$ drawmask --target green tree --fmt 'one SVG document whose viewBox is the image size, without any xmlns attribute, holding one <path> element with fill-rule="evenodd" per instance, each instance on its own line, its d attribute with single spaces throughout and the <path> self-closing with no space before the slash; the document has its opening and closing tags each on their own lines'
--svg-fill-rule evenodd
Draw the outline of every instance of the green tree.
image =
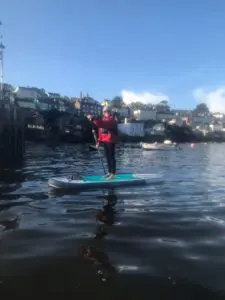
<svg viewBox="0 0 225 300">
<path fill-rule="evenodd" d="M 133 102 L 129 105 L 131 109 L 136 110 L 140 110 L 144 109 L 144 107 L 143 103 L 139 102 Z"/>
<path fill-rule="evenodd" d="M 196 115 L 205 115 L 209 114 L 209 110 L 208 106 L 204 103 L 200 103 L 200 105 L 199 103 L 193 111 L 193 114 Z"/>
<path fill-rule="evenodd" d="M 124 103 L 123 104 L 123 100 L 121 96 L 117 96 L 113 98 L 111 102 L 112 107 L 119 108 L 123 107 Z"/>
<path fill-rule="evenodd" d="M 169 112 L 170 110 L 170 108 L 167 100 L 162 100 L 164 101 L 160 101 L 156 106 L 157 110 L 160 112 Z"/>
</svg>

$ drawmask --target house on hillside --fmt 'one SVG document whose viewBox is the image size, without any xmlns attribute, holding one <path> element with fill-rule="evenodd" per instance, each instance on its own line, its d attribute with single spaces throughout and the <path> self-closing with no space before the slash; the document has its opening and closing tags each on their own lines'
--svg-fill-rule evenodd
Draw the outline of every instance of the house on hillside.
<svg viewBox="0 0 225 300">
<path fill-rule="evenodd" d="M 22 87 L 18 86 L 18 88 L 17 86 L 13 92 L 15 96 L 15 98 L 20 99 L 33 99 L 33 100 L 37 99 L 41 97 L 46 97 L 46 93 L 44 89 L 40 89 L 35 87 Z"/>
<path fill-rule="evenodd" d="M 156 113 L 157 115 L 156 111 L 152 110 L 143 110 L 139 109 L 141 110 L 135 110 L 133 111 L 133 115 L 135 119 L 135 120 L 140 121 L 156 120 Z"/>
<path fill-rule="evenodd" d="M 90 114 L 94 116 L 98 116 L 102 114 L 102 107 L 100 103 L 87 95 L 86 97 L 78 98 L 72 98 L 71 101 L 72 101 L 75 108 L 78 113 L 79 116 L 84 116 Z"/>
<path fill-rule="evenodd" d="M 58 99 L 63 97 L 58 93 L 56 93 L 46 92 L 46 95 L 51 98 Z"/>
</svg>

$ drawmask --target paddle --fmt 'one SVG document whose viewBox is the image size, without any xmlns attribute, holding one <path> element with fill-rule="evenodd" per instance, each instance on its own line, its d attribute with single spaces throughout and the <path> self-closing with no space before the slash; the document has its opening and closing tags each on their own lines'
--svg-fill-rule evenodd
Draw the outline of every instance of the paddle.
<svg viewBox="0 0 225 300">
<path fill-rule="evenodd" d="M 101 161 L 102 166 L 104 173 L 105 175 L 106 173 L 106 171 L 104 165 L 103 158 L 100 152 L 99 148 L 96 148 L 96 149 L 98 152 L 100 161 Z M 96 145 L 97 145 L 98 141 L 97 143 L 97 139 L 96 134 L 94 128 L 92 131 Z"/>
<path fill-rule="evenodd" d="M 97 151 L 97 150 L 96 146 L 90 145 L 89 146 L 89 150 L 92 151 Z"/>
</svg>

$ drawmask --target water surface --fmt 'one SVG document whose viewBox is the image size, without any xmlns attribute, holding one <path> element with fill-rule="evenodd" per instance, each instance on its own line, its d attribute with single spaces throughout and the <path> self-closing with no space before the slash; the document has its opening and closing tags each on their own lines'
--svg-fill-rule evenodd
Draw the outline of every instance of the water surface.
<svg viewBox="0 0 225 300">
<path fill-rule="evenodd" d="M 61 194 L 50 190 L 47 185 L 47 181 L 50 177 L 77 174 L 98 174 L 102 172 L 98 154 L 90 151 L 86 145 L 64 145 L 52 150 L 44 145 L 35 145 L 29 144 L 26 159 L 20 169 L 1 171 L 0 205 L 0 291 L 5 297 L 10 295 L 47 299 L 58 296 L 66 298 L 71 296 L 80 299 L 94 298 L 107 299 L 166 299 L 193 299 L 201 297 L 212 299 L 225 295 L 225 257 L 224 253 L 225 243 L 225 206 L 224 191 L 225 175 L 224 144 L 197 145 L 193 149 L 184 144 L 182 151 L 143 151 L 137 148 L 119 147 L 117 153 L 117 161 L 120 172 L 151 173 L 151 179 L 146 186 L 123 188 L 112 190 L 85 191 L 81 193 Z"/>
</svg>

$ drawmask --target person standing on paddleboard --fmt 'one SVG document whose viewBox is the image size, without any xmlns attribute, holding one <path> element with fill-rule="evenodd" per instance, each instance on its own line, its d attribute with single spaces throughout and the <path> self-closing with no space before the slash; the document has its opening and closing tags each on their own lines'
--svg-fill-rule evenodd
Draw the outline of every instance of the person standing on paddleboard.
<svg viewBox="0 0 225 300">
<path fill-rule="evenodd" d="M 108 173 L 105 177 L 109 179 L 111 179 L 115 176 L 116 172 L 115 146 L 117 141 L 117 122 L 114 116 L 112 115 L 110 107 L 104 107 L 103 110 L 103 117 L 101 118 L 94 118 L 90 115 L 87 116 L 88 119 L 93 122 L 93 123 L 98 129 L 98 138 L 96 147 L 99 147 L 99 143 L 103 144 L 108 167 Z"/>
</svg>

